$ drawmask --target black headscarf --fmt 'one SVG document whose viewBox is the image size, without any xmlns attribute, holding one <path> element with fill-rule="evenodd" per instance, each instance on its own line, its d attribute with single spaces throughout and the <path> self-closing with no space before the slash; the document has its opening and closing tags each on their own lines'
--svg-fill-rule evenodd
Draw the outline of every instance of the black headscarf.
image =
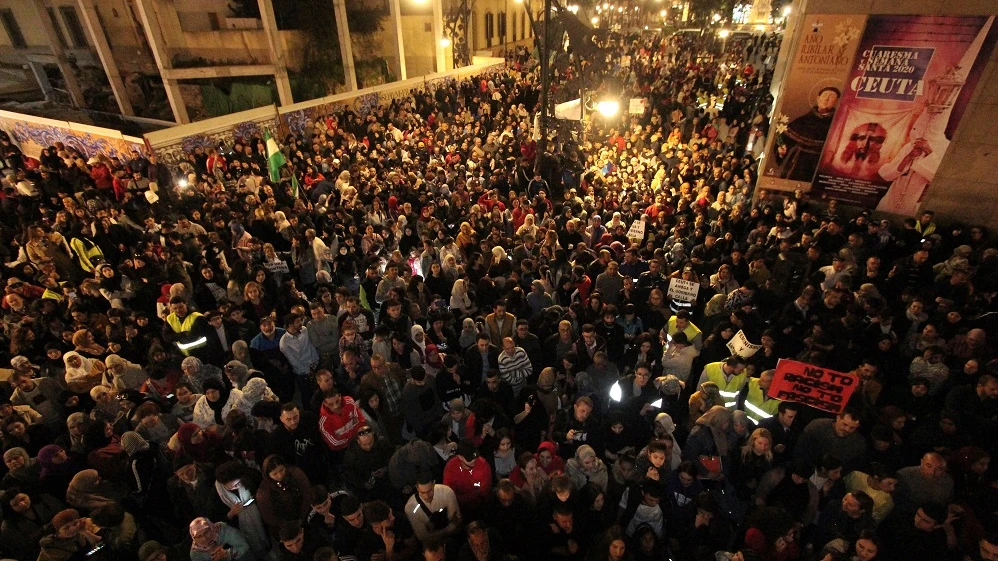
<svg viewBox="0 0 998 561">
<path fill-rule="evenodd" d="M 218 400 L 213 402 L 205 397 L 209 406 L 214 412 L 216 425 L 224 425 L 223 410 L 229 399 L 230 393 L 229 387 L 219 380 L 213 378 L 209 378 L 202 383 L 202 387 L 205 393 L 209 390 L 213 389 L 218 391 L 220 395 Z"/>
</svg>

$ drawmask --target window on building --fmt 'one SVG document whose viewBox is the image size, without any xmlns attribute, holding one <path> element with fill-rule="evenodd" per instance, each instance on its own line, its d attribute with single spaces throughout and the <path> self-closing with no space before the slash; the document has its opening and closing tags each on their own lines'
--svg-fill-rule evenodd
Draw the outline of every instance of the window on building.
<svg viewBox="0 0 998 561">
<path fill-rule="evenodd" d="M 495 20 L 494 15 L 490 12 L 485 13 L 485 38 L 487 47 L 491 47 L 493 38 L 495 34 Z"/>
<path fill-rule="evenodd" d="M 84 48 L 88 47 L 88 43 L 87 38 L 82 26 L 77 12 L 75 6 L 60 6 L 59 9 L 74 48 Z"/>
<path fill-rule="evenodd" d="M 507 16 L 505 12 L 499 12 L 498 24 L 499 30 L 497 35 L 501 38 L 501 42 L 504 43 L 507 41 Z"/>
<path fill-rule="evenodd" d="M 21 48 L 26 48 L 27 44 L 15 17 L 12 9 L 7 8 L 0 10 L 0 18 L 6 33 L 14 47 Z"/>
<path fill-rule="evenodd" d="M 64 35 L 54 8 L 53 7 L 46 8 L 48 16 L 52 24 L 59 43 L 61 47 L 66 48 L 69 46 Z"/>
</svg>

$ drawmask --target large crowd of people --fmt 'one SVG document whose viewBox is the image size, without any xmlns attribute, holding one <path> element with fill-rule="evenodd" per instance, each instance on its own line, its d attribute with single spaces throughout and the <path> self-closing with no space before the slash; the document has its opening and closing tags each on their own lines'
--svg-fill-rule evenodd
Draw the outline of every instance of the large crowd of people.
<svg viewBox="0 0 998 561">
<path fill-rule="evenodd" d="M 326 116 L 278 142 L 286 163 L 272 180 L 264 138 L 239 139 L 234 145 L 195 149 L 177 166 L 137 153 L 122 162 L 57 144 L 28 159 L 7 136 L 0 138 L 3 344 L 12 372 L 0 388 L 0 424 L 5 468 L 0 485 L 0 556 L 18 561 L 507 561 L 888 561 L 998 561 L 997 489 L 993 465 L 998 414 L 993 296 L 998 288 L 998 253 L 982 226 L 937 226 L 930 211 L 895 224 L 796 193 L 753 193 L 758 158 L 765 143 L 776 35 L 732 38 L 721 52 L 698 36 L 621 37 L 605 46 L 603 89 L 648 99 L 644 114 L 590 118 L 585 137 L 538 138 L 534 117 L 541 95 L 537 61 L 520 48 L 503 71 L 431 87 L 361 114 L 344 110 Z M 858 388 L 840 413 L 767 396 L 780 358 L 855 375 Z M 555 94 L 572 78 L 569 65 L 552 80 Z M 753 354 L 732 339 L 758 344 Z"/>
</svg>

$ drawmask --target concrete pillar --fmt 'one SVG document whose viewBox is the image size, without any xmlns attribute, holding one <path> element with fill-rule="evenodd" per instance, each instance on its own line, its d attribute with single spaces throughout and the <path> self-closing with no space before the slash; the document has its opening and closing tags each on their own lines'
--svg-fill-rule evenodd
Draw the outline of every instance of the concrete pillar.
<svg viewBox="0 0 998 561">
<path fill-rule="evenodd" d="M 358 89 L 357 77 L 355 67 L 346 9 L 344 0 L 333 0 L 341 55 L 341 60 L 343 64 L 346 86 L 349 91 L 354 91 Z"/>
<path fill-rule="evenodd" d="M 791 12 L 788 16 L 775 67 L 770 91 L 774 99 L 778 101 L 783 79 L 786 73 L 788 64 L 791 57 L 790 53 L 795 52 L 797 43 L 800 39 L 799 29 L 802 22 L 807 0 L 795 0 L 790 4 Z M 775 100 L 772 107 L 776 107 Z M 775 134 L 770 136 L 775 138 Z"/>
<path fill-rule="evenodd" d="M 88 107 L 78 80 L 58 39 L 54 26 L 54 22 L 49 17 L 43 0 L 31 0 L 31 4 L 35 8 L 38 19 L 41 23 L 49 45 L 56 60 L 57 65 L 64 78 L 71 101 L 74 106 L 81 108 Z"/>
<path fill-rule="evenodd" d="M 182 124 L 190 123 L 190 119 L 181 92 L 178 81 L 166 78 L 163 71 L 172 69 L 172 62 L 165 50 L 165 43 L 159 24 L 159 19 L 152 0 L 135 0 L 141 22 L 145 32 L 149 45 L 162 78 L 167 97 L 177 123 Z"/>
<path fill-rule="evenodd" d="M 111 49 L 92 0 L 78 0 L 84 23 L 88 30 L 103 66 L 120 111 L 122 115 L 133 116 L 134 111 L 128 95 L 127 89 L 121 77 Z"/>
<path fill-rule="evenodd" d="M 407 80 L 407 75 L 404 47 L 404 43 L 402 33 L 402 23 L 400 9 L 400 0 L 389 0 L 390 13 L 395 29 L 395 36 L 397 45 L 398 59 L 397 75 L 399 80 Z"/>
<path fill-rule="evenodd" d="M 436 63 L 436 72 L 445 72 L 447 68 L 445 56 L 445 48 L 441 45 L 441 41 L 444 37 L 443 15 L 442 0 L 432 0 L 433 13 L 432 20 L 433 37 Z"/>
<path fill-rule="evenodd" d="M 267 37 L 271 62 L 275 67 L 275 80 L 281 106 L 294 104 L 287 68 L 287 61 L 280 43 L 280 37 L 274 13 L 272 0 L 258 0 L 259 9 L 261 14 L 262 24 Z"/>
</svg>

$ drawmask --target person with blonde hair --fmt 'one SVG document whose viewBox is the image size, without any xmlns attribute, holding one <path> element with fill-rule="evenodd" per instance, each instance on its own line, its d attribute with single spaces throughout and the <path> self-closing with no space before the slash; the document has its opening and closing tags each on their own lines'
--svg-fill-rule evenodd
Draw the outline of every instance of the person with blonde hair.
<svg viewBox="0 0 998 561">
<path fill-rule="evenodd" d="M 741 447 L 740 453 L 735 459 L 732 471 L 735 475 L 733 481 L 738 499 L 744 501 L 750 499 L 758 487 L 763 477 L 773 466 L 773 437 L 769 430 L 762 428 L 757 428 L 751 433 L 746 444 Z"/>
</svg>

